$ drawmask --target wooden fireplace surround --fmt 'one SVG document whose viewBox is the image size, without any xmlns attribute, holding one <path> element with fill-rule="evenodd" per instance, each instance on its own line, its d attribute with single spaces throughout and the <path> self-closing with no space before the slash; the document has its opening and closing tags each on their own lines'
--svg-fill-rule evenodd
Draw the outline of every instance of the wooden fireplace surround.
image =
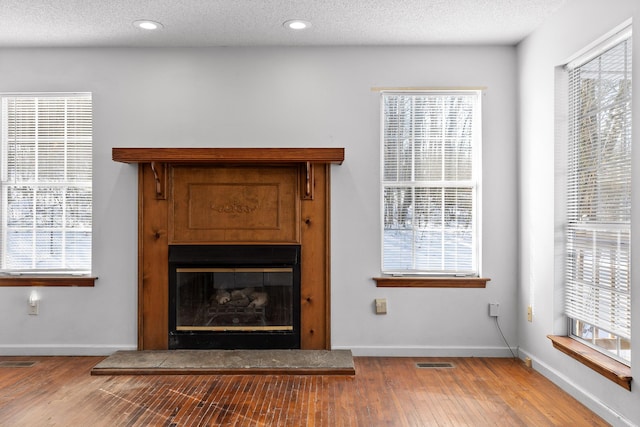
<svg viewBox="0 0 640 427">
<path fill-rule="evenodd" d="M 112 148 L 113 161 L 138 164 L 138 349 L 143 350 L 168 349 L 168 250 L 170 245 L 189 244 L 301 244 L 301 349 L 330 349 L 330 165 L 343 163 L 345 148 Z"/>
</svg>

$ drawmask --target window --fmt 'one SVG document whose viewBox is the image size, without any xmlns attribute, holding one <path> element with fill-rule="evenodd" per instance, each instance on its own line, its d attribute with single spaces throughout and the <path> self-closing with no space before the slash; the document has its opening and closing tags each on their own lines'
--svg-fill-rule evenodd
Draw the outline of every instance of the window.
<svg viewBox="0 0 640 427">
<path fill-rule="evenodd" d="M 480 166 L 480 91 L 421 91 L 417 92 L 382 92 L 382 99 L 382 240 L 382 271 L 387 274 L 466 275 L 475 276 L 479 274 L 478 201 Z"/>
<path fill-rule="evenodd" d="M 0 186 L 1 190 L 0 271 L 13 274 L 28 273 L 51 273 L 88 274 L 91 269 L 92 209 L 92 102 L 90 94 L 1 94 L 1 141 Z"/>
<path fill-rule="evenodd" d="M 569 116 L 566 213 L 566 286 L 565 307 L 572 335 L 608 355 L 629 365 L 631 351 L 630 250 L 631 220 L 631 44 L 630 29 L 592 51 L 587 58 L 568 65 L 569 89 Z"/>
</svg>

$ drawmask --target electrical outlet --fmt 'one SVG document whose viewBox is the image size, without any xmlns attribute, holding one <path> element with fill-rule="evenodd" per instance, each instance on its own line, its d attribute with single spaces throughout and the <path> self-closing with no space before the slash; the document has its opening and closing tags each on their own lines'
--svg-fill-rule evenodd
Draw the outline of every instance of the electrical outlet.
<svg viewBox="0 0 640 427">
<path fill-rule="evenodd" d="M 386 314 L 387 312 L 387 301 L 384 297 L 379 299 L 375 299 L 375 308 L 376 314 Z"/>
<path fill-rule="evenodd" d="M 498 317 L 499 313 L 499 303 L 489 303 L 489 316 L 494 317 Z"/>
<path fill-rule="evenodd" d="M 35 300 L 37 301 L 32 301 L 28 302 L 28 314 L 31 315 L 38 315 L 39 307 L 39 301 Z"/>
<path fill-rule="evenodd" d="M 532 307 L 530 304 L 527 308 L 527 318 L 528 322 L 532 322 Z"/>
</svg>

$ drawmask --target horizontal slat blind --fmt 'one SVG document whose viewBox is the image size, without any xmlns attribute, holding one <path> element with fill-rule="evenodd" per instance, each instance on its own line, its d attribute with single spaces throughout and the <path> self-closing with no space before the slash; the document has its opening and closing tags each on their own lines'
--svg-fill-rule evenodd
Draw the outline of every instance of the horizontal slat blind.
<svg viewBox="0 0 640 427">
<path fill-rule="evenodd" d="M 626 39 L 585 63 L 569 70 L 570 121 L 567 190 L 567 217 L 566 312 L 569 317 L 588 323 L 624 338 L 630 339 L 631 328 L 630 283 L 631 144 L 631 39 Z"/>
<path fill-rule="evenodd" d="M 477 157 L 479 102 L 479 91 L 458 92 L 382 93 L 383 127 L 382 131 L 383 251 L 383 273 L 477 274 L 476 197 L 477 184 L 474 162 Z"/>
<path fill-rule="evenodd" d="M 2 208 L 3 212 L 2 241 L 2 270 L 12 272 L 89 272 L 91 268 L 92 184 L 92 101 L 90 95 L 43 95 L 2 96 Z"/>
</svg>

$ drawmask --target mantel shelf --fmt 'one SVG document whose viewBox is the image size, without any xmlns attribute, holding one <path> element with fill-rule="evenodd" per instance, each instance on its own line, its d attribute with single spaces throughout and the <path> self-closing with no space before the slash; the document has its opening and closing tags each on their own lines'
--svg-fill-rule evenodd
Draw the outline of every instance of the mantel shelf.
<svg viewBox="0 0 640 427">
<path fill-rule="evenodd" d="M 316 163 L 323 163 L 342 164 L 344 160 L 344 148 L 144 148 L 112 148 L 112 157 L 114 161 L 126 163 L 162 163 L 195 164 L 244 163 L 257 164 Z"/>
</svg>

